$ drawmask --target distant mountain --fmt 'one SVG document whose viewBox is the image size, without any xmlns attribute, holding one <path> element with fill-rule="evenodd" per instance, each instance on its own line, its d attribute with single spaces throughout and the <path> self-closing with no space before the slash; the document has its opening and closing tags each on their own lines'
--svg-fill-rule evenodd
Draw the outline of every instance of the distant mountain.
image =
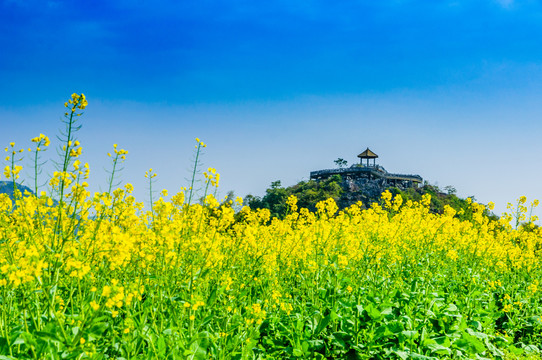
<svg viewBox="0 0 542 360">
<path fill-rule="evenodd" d="M 14 199 L 13 192 L 13 182 L 11 181 L 0 181 L 0 193 L 5 193 L 9 195 L 12 200 Z M 19 191 L 23 194 L 27 191 L 33 194 L 34 192 L 28 187 L 21 184 L 16 183 L 16 186 Z"/>
</svg>

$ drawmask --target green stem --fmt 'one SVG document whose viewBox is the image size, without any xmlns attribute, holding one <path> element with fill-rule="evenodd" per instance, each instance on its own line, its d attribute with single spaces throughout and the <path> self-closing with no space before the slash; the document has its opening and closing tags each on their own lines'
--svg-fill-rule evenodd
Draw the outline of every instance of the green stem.
<svg viewBox="0 0 542 360">
<path fill-rule="evenodd" d="M 38 162 L 39 152 L 36 148 L 36 152 L 34 160 L 34 172 L 35 178 L 34 176 L 35 195 L 38 196 Z M 37 149 L 38 148 L 42 145 L 42 141 L 39 141 L 37 145 Z"/>
<path fill-rule="evenodd" d="M 15 152 L 14 148 L 12 152 L 11 163 L 11 173 L 13 184 L 13 198 L 15 201 L 16 197 L 16 192 L 17 188 L 16 186 L 14 170 L 15 168 Z"/>
<path fill-rule="evenodd" d="M 152 176 L 150 172 L 149 173 L 149 189 L 150 205 L 153 222 L 154 222 L 154 211 L 153 204 L 152 187 Z"/>
<path fill-rule="evenodd" d="M 190 192 L 188 201 L 188 205 L 190 205 L 193 194 L 195 178 L 196 173 L 197 169 L 198 161 L 200 153 L 201 146 L 201 142 L 199 142 L 198 145 L 196 154 L 196 158 L 194 164 L 193 171 L 190 188 Z"/>
<path fill-rule="evenodd" d="M 108 193 L 111 194 L 112 186 L 113 186 L 114 176 L 116 169 L 117 164 L 119 156 L 117 153 L 116 156 L 114 160 L 113 161 L 113 171 L 112 169 L 111 177 L 109 183 Z"/>
<path fill-rule="evenodd" d="M 64 155 L 64 159 L 59 187 L 60 194 L 58 208 L 58 215 L 53 238 L 53 242 L 51 248 L 55 251 L 57 238 L 60 236 L 62 219 L 62 210 L 64 206 L 64 197 L 65 177 L 69 162 L 70 155 L 69 157 L 71 140 L 73 124 L 73 118 L 75 111 L 73 111 L 76 105 L 74 104 L 69 118 L 68 125 L 68 132 L 66 142 L 66 147 Z"/>
</svg>

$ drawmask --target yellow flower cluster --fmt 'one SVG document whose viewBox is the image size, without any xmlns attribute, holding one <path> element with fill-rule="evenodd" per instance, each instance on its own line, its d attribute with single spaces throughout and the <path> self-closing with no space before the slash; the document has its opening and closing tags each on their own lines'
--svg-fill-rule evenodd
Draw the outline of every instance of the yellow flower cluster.
<svg viewBox="0 0 542 360">
<path fill-rule="evenodd" d="M 114 153 L 123 160 L 125 160 L 128 153 L 128 151 L 123 149 L 118 150 L 117 147 L 119 146 L 116 144 L 113 145 L 114 149 Z M 107 153 L 108 156 L 111 157 L 112 157 L 112 155 L 111 153 Z"/>
<path fill-rule="evenodd" d="M 485 267 L 504 272 L 514 269 L 531 269 L 538 265 L 542 243 L 540 230 L 529 231 L 504 227 L 502 222 L 493 222 L 481 215 L 484 207 L 473 203 L 474 221 L 461 221 L 448 212 L 442 215 L 430 213 L 428 207 L 421 203 L 405 202 L 392 217 L 383 207 L 375 205 L 364 211 L 356 205 L 340 212 L 332 199 L 318 204 L 316 214 L 297 208 L 295 198 L 287 199 L 291 211 L 285 220 L 269 220 L 269 211 L 264 209 L 254 211 L 245 206 L 239 214 L 240 221 L 235 221 L 235 213 L 231 207 L 223 207 L 212 195 L 208 195 L 204 205 L 196 204 L 188 206 L 183 203 L 184 194 L 175 195 L 175 202 L 160 201 L 155 204 L 155 216 L 153 226 L 149 227 L 145 213 L 140 213 L 141 205 L 130 194 L 132 186 L 116 190 L 111 198 L 108 194 L 95 194 L 92 198 L 83 185 L 76 184 L 67 196 L 76 199 L 80 207 L 77 241 L 66 241 L 60 260 L 48 247 L 54 235 L 56 225 L 53 219 L 43 219 L 40 231 L 36 233 L 34 227 L 36 215 L 50 213 L 51 199 L 46 196 L 38 198 L 30 196 L 13 202 L 6 196 L 0 196 L 0 220 L 3 224 L 2 236 L 10 246 L 0 248 L 2 284 L 16 287 L 24 283 L 38 282 L 42 271 L 53 261 L 62 261 L 62 275 L 77 280 L 92 279 L 98 269 L 155 269 L 161 265 L 165 270 L 171 266 L 196 266 L 194 260 L 209 271 L 226 276 L 224 266 L 233 261 L 241 268 L 250 264 L 251 259 L 260 259 L 261 271 L 273 278 L 277 268 L 310 272 L 327 265 L 327 260 L 336 256 L 336 268 L 345 269 L 356 267 L 359 262 L 367 262 L 378 268 L 380 264 L 406 264 L 431 254 L 443 254 L 447 256 L 435 256 L 434 261 L 458 261 L 466 257 L 476 257 Z M 56 172 L 50 183 L 54 186 L 62 180 L 69 186 L 75 179 L 75 174 Z M 226 279 L 227 288 L 233 288 L 232 279 L 237 278 L 231 274 Z M 110 305 L 119 303 L 124 297 L 111 298 Z M 242 257 L 229 258 L 231 253 L 243 253 Z M 34 235 L 21 238 L 19 234 L 27 232 Z M 101 295 L 109 297 L 108 290 L 107 286 Z M 89 218 L 90 212 L 98 215 Z M 120 289 L 113 294 L 123 294 Z M 394 202 L 387 205 L 394 209 Z M 491 282 L 490 287 L 499 286 Z M 180 237 L 176 234 L 188 234 Z"/>
<path fill-rule="evenodd" d="M 5 175 L 6 179 L 9 179 L 13 177 L 13 179 L 17 179 L 19 178 L 19 174 L 21 171 L 23 167 L 19 165 L 16 165 L 12 167 L 14 168 L 10 168 L 10 166 L 6 166 L 4 169 L 4 177 Z"/>
<path fill-rule="evenodd" d="M 38 151 L 42 151 L 42 148 L 39 147 L 42 145 L 46 147 L 47 147 L 50 145 L 50 141 L 48 137 L 43 134 L 38 135 L 40 136 L 31 139 L 32 142 L 37 143 L 37 147 L 36 150 Z"/>
<path fill-rule="evenodd" d="M 76 111 L 76 109 L 80 109 L 83 110 L 88 104 L 88 102 L 84 94 L 78 95 L 77 93 L 73 93 L 70 100 L 63 105 L 67 108 L 71 108 L 72 113 Z"/>
<path fill-rule="evenodd" d="M 153 173 L 153 169 L 151 167 L 147 172 L 146 170 L 145 176 L 146 178 L 150 178 L 151 179 L 157 176 L 157 174 L 155 173 Z"/>
<path fill-rule="evenodd" d="M 203 174 L 206 180 L 205 181 L 206 183 L 210 183 L 211 186 L 218 187 L 220 178 L 220 174 L 216 172 L 216 169 L 212 168 L 208 168 L 207 172 L 204 172 Z"/>
<path fill-rule="evenodd" d="M 195 139 L 197 143 L 198 144 L 194 146 L 197 148 L 202 147 L 202 148 L 206 148 L 208 146 L 205 143 L 198 138 L 195 138 Z"/>
</svg>

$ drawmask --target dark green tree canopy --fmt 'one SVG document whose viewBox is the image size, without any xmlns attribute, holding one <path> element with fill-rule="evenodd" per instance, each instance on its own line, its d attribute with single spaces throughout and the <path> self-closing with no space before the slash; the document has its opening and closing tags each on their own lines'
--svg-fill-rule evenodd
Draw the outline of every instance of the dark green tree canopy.
<svg viewBox="0 0 542 360">
<path fill-rule="evenodd" d="M 272 217 L 284 218 L 288 212 L 287 199 L 290 195 L 295 195 L 298 199 L 297 204 L 299 208 L 306 208 L 311 211 L 315 211 L 318 202 L 333 198 L 338 204 L 341 209 L 347 207 L 360 200 L 357 192 L 349 191 L 347 184 L 339 175 L 335 175 L 325 180 L 317 181 L 312 180 L 300 182 L 290 187 L 283 187 L 280 180 L 273 181 L 262 198 L 251 195 L 245 196 L 244 203 L 253 209 L 264 208 L 269 209 Z M 442 213 L 446 204 L 450 206 L 457 211 L 457 216 L 464 220 L 471 220 L 472 213 L 469 209 L 470 201 L 458 197 L 455 193 L 455 188 L 447 185 L 445 193 L 435 185 L 426 184 L 421 187 L 402 190 L 395 187 L 387 188 L 394 196 L 400 195 L 405 203 L 407 200 L 421 201 L 423 194 L 431 194 L 430 211 L 434 213 Z M 367 207 L 374 203 L 380 203 L 381 200 L 379 196 L 375 198 L 363 198 L 363 206 Z M 486 210 L 486 215 L 494 219 L 499 218 Z M 475 201 L 474 196 L 469 199 Z"/>
</svg>

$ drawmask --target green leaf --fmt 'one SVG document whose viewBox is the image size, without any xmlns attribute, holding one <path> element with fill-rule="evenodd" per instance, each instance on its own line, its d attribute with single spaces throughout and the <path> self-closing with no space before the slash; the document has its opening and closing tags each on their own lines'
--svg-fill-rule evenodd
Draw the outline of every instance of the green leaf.
<svg viewBox="0 0 542 360">
<path fill-rule="evenodd" d="M 12 346 L 21 344 L 25 344 L 29 346 L 32 346 L 37 347 L 37 343 L 32 334 L 25 332 L 21 332 L 18 337 L 12 344 Z"/>
<path fill-rule="evenodd" d="M 483 327 L 481 323 L 477 321 L 473 320 L 469 322 L 469 326 L 470 326 L 476 330 L 477 331 L 482 331 Z"/>
<path fill-rule="evenodd" d="M 447 347 L 445 347 L 441 345 L 434 343 L 436 344 L 429 344 L 425 346 L 431 350 L 431 353 L 434 353 L 440 355 L 451 355 L 452 351 Z"/>
<path fill-rule="evenodd" d="M 498 357 L 503 357 L 504 355 L 504 353 L 493 344 L 488 340 L 490 339 L 485 339 L 484 342 L 487 348 L 491 353 L 493 356 Z"/>
<path fill-rule="evenodd" d="M 295 328 L 298 333 L 302 333 L 304 328 L 305 324 L 302 318 L 300 317 L 297 318 L 297 319 Z"/>
<path fill-rule="evenodd" d="M 204 349 L 206 352 L 211 342 L 211 334 L 207 331 L 203 331 L 198 334 L 198 336 L 200 348 Z"/>
<path fill-rule="evenodd" d="M 208 304 L 206 305 L 212 305 L 214 302 L 216 298 L 217 294 L 217 286 L 213 287 L 210 294 L 209 295 L 206 303 Z"/>
<path fill-rule="evenodd" d="M 393 308 L 391 307 L 387 307 L 381 311 L 381 315 L 385 316 L 388 315 L 392 314 L 393 312 Z"/>
<path fill-rule="evenodd" d="M 389 329 L 387 325 L 382 325 L 378 327 L 375 332 L 375 339 L 377 339 L 386 338 L 394 335 L 395 334 L 391 331 Z"/>
<path fill-rule="evenodd" d="M 198 341 L 193 341 L 195 342 L 192 342 L 188 350 L 184 352 L 184 355 L 187 356 L 186 358 L 190 360 L 199 360 L 208 359 L 206 348 L 202 347 Z"/>
<path fill-rule="evenodd" d="M 48 332 L 44 331 L 39 331 L 34 334 L 39 338 L 45 340 L 51 340 L 57 342 L 62 342 L 62 340 L 58 335 L 57 333 Z"/>
<path fill-rule="evenodd" d="M 366 307 L 365 306 L 365 310 L 370 318 L 374 320 L 377 320 L 381 318 L 382 316 L 380 312 L 372 303 L 368 303 Z"/>
<path fill-rule="evenodd" d="M 397 334 L 403 331 L 404 330 L 404 326 L 401 322 L 397 321 L 393 321 L 388 324 L 387 325 L 388 329 L 394 334 Z"/>
<path fill-rule="evenodd" d="M 446 312 L 458 312 L 459 310 L 457 306 L 455 304 L 451 303 L 447 306 L 447 308 L 443 310 Z"/>
<path fill-rule="evenodd" d="M 515 355 L 520 355 L 524 353 L 523 349 L 517 347 L 513 345 L 511 345 L 507 347 L 507 350 L 511 353 Z"/>
<path fill-rule="evenodd" d="M 539 348 L 535 345 L 527 345 L 523 347 L 523 350 L 528 354 L 539 354 L 540 352 Z"/>
<path fill-rule="evenodd" d="M 469 328 L 468 327 L 465 331 L 470 335 L 474 336 L 481 340 L 484 340 L 488 338 L 487 334 L 480 332 L 475 331 Z"/>
<path fill-rule="evenodd" d="M 356 308 L 358 312 L 358 316 L 361 316 L 363 313 L 364 309 L 363 305 L 359 304 L 355 306 L 357 307 Z"/>
<path fill-rule="evenodd" d="M 404 338 L 411 339 L 416 339 L 419 335 L 417 331 L 414 331 L 406 330 L 401 332 L 402 335 L 406 337 Z"/>
<path fill-rule="evenodd" d="M 330 314 L 325 317 L 319 322 L 315 332 L 314 331 L 314 336 L 318 336 L 328 325 L 331 321 L 331 314 Z"/>
<path fill-rule="evenodd" d="M 311 349 L 314 351 L 318 351 L 322 349 L 324 347 L 325 343 L 323 340 L 319 339 L 315 340 L 309 340 L 308 343 L 310 345 L 310 349 Z"/>
<path fill-rule="evenodd" d="M 432 357 L 427 356 L 415 353 L 409 353 L 409 357 L 415 359 L 423 359 L 434 360 L 438 360 L 438 358 Z"/>
<path fill-rule="evenodd" d="M 391 353 L 396 355 L 400 358 L 404 360 L 407 360 L 409 357 L 409 353 L 405 351 L 397 350 L 392 350 Z"/>
<path fill-rule="evenodd" d="M 444 347 L 450 347 L 451 345 L 450 337 L 446 336 L 438 336 L 440 337 L 435 337 L 427 340 L 432 340 L 436 342 L 438 344 L 443 346 Z"/>
<path fill-rule="evenodd" d="M 476 337 L 471 335 L 466 332 L 463 332 L 460 339 L 453 343 L 453 346 L 458 348 L 470 354 L 480 354 L 486 350 L 485 344 Z"/>
<path fill-rule="evenodd" d="M 88 332 L 95 335 L 100 336 L 101 336 L 104 334 L 108 327 L 108 323 L 103 323 L 97 322 L 99 323 L 95 323 L 89 328 Z"/>
<path fill-rule="evenodd" d="M 336 332 L 334 333 L 333 334 L 333 338 L 334 338 L 332 342 L 333 343 L 337 346 L 342 348 L 346 348 L 349 341 L 352 337 L 353 336 L 345 332 Z"/>
<path fill-rule="evenodd" d="M 216 316 L 212 315 L 207 315 L 201 323 L 199 323 L 198 327 L 200 328 L 204 327 L 212 321 L 216 319 Z"/>
<path fill-rule="evenodd" d="M 13 346 L 18 345 L 25 344 L 25 339 L 22 337 L 18 337 L 11 345 Z"/>
<path fill-rule="evenodd" d="M 304 340 L 301 345 L 302 345 L 302 350 L 305 355 L 311 354 L 310 353 L 309 348 L 310 350 L 310 343 L 309 345 L 308 341 Z"/>
<path fill-rule="evenodd" d="M 72 333 L 75 337 L 79 332 L 80 328 L 77 326 L 76 326 L 72 328 Z"/>
<path fill-rule="evenodd" d="M 157 345 L 158 353 L 159 355 L 164 356 L 166 352 L 166 344 L 163 336 L 160 336 L 157 341 Z"/>
</svg>

